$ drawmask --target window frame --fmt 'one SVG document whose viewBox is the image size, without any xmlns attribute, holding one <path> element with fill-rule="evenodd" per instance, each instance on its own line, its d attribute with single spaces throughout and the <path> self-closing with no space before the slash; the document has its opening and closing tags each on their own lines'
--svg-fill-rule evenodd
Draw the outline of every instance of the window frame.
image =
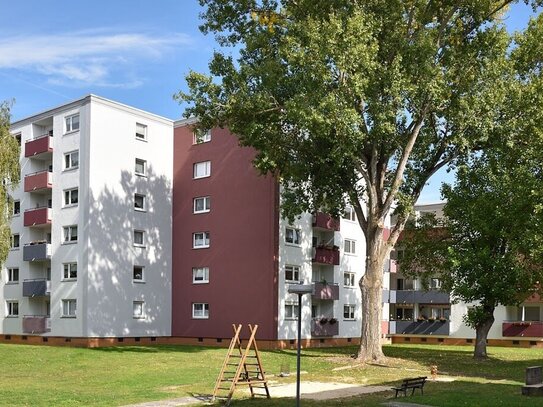
<svg viewBox="0 0 543 407">
<path fill-rule="evenodd" d="M 202 249 L 209 248 L 210 246 L 210 232 L 208 231 L 205 231 L 201 232 L 195 232 L 193 233 L 192 246 L 193 249 Z M 197 239 L 196 235 L 200 235 L 199 234 L 203 235 L 201 240 L 205 243 L 203 245 L 199 245 L 199 246 L 196 245 Z"/>
<path fill-rule="evenodd" d="M 6 284 L 18 284 L 20 280 L 20 271 L 19 267 L 8 267 L 6 268 L 7 272 L 7 275 Z M 16 278 L 16 279 L 12 277 L 16 274 Z M 16 273 L 15 273 L 15 269 L 16 271 Z"/>
<path fill-rule="evenodd" d="M 350 222 L 357 222 L 355 209 L 351 206 L 346 206 L 342 216 L 344 220 L 346 220 Z"/>
<path fill-rule="evenodd" d="M 137 265 L 133 265 L 132 277 L 132 281 L 136 283 L 145 283 L 145 266 Z M 141 271 L 141 278 L 136 278 L 136 269 L 140 269 Z"/>
<path fill-rule="evenodd" d="M 78 187 L 74 188 L 71 188 L 63 190 L 63 207 L 65 208 L 70 207 L 74 207 L 78 206 L 78 205 L 79 198 Z M 74 190 L 76 193 L 76 202 L 72 202 L 73 200 L 73 194 Z"/>
<path fill-rule="evenodd" d="M 145 301 L 139 300 L 134 300 L 133 303 L 132 311 L 132 315 L 134 319 L 144 319 L 146 318 L 145 309 Z M 139 307 L 139 313 L 136 313 L 136 308 L 137 304 Z"/>
<path fill-rule="evenodd" d="M 193 198 L 193 214 L 209 213 L 210 211 L 210 203 L 211 201 L 210 196 L 203 196 L 201 197 L 197 197 Z M 202 210 L 197 210 L 197 204 L 196 204 L 198 200 L 203 200 L 203 205 L 204 209 Z"/>
<path fill-rule="evenodd" d="M 195 284 L 208 284 L 209 282 L 209 267 L 193 267 L 192 270 L 192 283 Z M 197 272 L 201 270 L 203 275 L 201 280 L 197 280 Z"/>
<path fill-rule="evenodd" d="M 18 233 L 14 233 L 10 235 L 10 250 L 18 250 L 20 247 L 20 234 Z"/>
<path fill-rule="evenodd" d="M 356 255 L 356 240 L 352 239 L 344 239 L 344 254 L 351 255 Z M 349 250 L 347 250 L 347 245 L 349 242 Z"/>
<path fill-rule="evenodd" d="M 192 303 L 192 319 L 209 319 L 209 303 Z M 201 315 L 197 315 L 196 310 L 197 306 L 202 306 L 201 313 Z"/>
<path fill-rule="evenodd" d="M 343 286 L 347 288 L 355 288 L 356 286 L 356 273 L 349 271 L 344 271 L 343 274 Z M 349 284 L 346 284 L 347 278 L 349 279 Z"/>
<path fill-rule="evenodd" d="M 285 229 L 285 244 L 288 245 L 297 246 L 301 246 L 302 237 L 301 236 L 301 229 L 295 228 L 291 226 L 286 226 Z M 292 236 L 292 240 L 290 243 L 288 240 L 288 233 L 289 229 L 293 231 Z"/>
<path fill-rule="evenodd" d="M 343 309 L 343 319 L 346 321 L 352 321 L 356 320 L 356 306 L 352 304 L 344 304 Z M 348 316 L 347 317 L 344 315 L 348 314 Z"/>
<path fill-rule="evenodd" d="M 296 321 L 298 320 L 298 309 L 299 305 L 298 302 L 292 301 L 286 301 L 284 305 L 284 318 L 285 320 Z M 290 312 L 286 311 L 290 308 Z"/>
<path fill-rule="evenodd" d="M 136 247 L 145 247 L 145 232 L 144 230 L 134 229 L 133 232 L 133 245 Z M 141 235 L 141 243 L 138 243 L 136 240 L 136 235 L 142 234 Z"/>
<path fill-rule="evenodd" d="M 74 244 L 78 242 L 78 225 L 66 225 L 68 226 L 63 226 L 63 235 L 62 244 Z M 72 239 L 73 235 L 73 231 L 75 228 L 75 240 Z M 69 237 L 69 239 L 66 238 Z"/>
<path fill-rule="evenodd" d="M 77 262 L 68 262 L 62 264 L 63 268 L 62 269 L 62 281 L 77 281 L 77 275 L 78 271 L 77 266 Z M 74 270 L 72 268 L 75 264 L 75 277 L 71 276 Z"/>
<path fill-rule="evenodd" d="M 135 175 L 143 177 L 146 177 L 147 175 L 147 160 L 146 160 L 139 158 L 135 158 L 135 164 L 134 171 Z M 140 165 L 143 167 L 143 171 L 141 172 L 138 171 L 138 165 Z"/>
<path fill-rule="evenodd" d="M 205 160 L 207 161 L 202 161 L 193 163 L 193 179 L 199 179 L 206 178 L 211 176 L 211 161 L 209 160 Z M 204 165 L 205 167 L 204 175 L 201 175 L 197 176 L 197 169 L 200 165 Z"/>
<path fill-rule="evenodd" d="M 206 132 L 200 131 L 200 135 L 198 130 L 194 130 L 193 133 L 193 145 L 203 144 L 206 143 L 210 142 L 212 138 L 211 134 L 211 130 L 205 131 Z"/>
<path fill-rule="evenodd" d="M 144 124 L 136 122 L 135 137 L 136 140 L 145 141 L 147 141 L 147 133 L 148 135 L 147 129 L 148 131 L 148 126 Z M 140 125 L 143 130 L 143 134 L 138 132 L 139 128 Z M 144 135 L 142 136 L 144 137 L 139 137 L 140 134 Z"/>
<path fill-rule="evenodd" d="M 19 316 L 19 301 L 10 299 L 6 301 L 6 317 L 9 318 L 18 318 Z"/>
<path fill-rule="evenodd" d="M 20 200 L 13 200 L 12 215 L 12 216 L 17 217 L 15 216 L 20 216 L 21 212 L 21 204 Z"/>
<path fill-rule="evenodd" d="M 73 133 L 80 130 L 80 115 L 79 113 L 75 113 L 64 117 L 65 121 L 64 119 L 65 127 L 65 134 Z M 74 118 L 76 118 L 77 116 L 77 128 L 74 128 Z"/>
<path fill-rule="evenodd" d="M 75 299 L 71 299 L 67 298 L 69 299 L 62 299 L 61 302 L 61 318 L 76 318 L 77 316 L 77 300 Z M 67 313 L 65 312 L 68 311 Z"/>
<path fill-rule="evenodd" d="M 79 168 L 79 150 L 75 150 L 68 152 L 64 153 L 64 156 L 63 165 L 64 166 L 63 170 L 66 171 L 74 170 Z M 74 161 L 73 156 L 76 155 L 77 157 L 77 161 L 75 165 L 74 166 Z"/>
<path fill-rule="evenodd" d="M 134 210 L 137 211 L 142 212 L 146 212 L 147 210 L 147 201 L 146 196 L 145 194 L 135 193 L 134 194 Z M 140 197 L 142 198 L 142 206 L 141 208 L 137 206 L 137 198 Z"/>
<path fill-rule="evenodd" d="M 284 268 L 285 277 L 285 281 L 288 282 L 299 282 L 301 273 L 300 266 L 296 265 L 287 264 Z M 287 278 L 287 269 L 290 268 L 292 273 L 292 277 L 294 277 L 297 273 L 298 279 L 294 278 L 291 279 Z"/>
</svg>

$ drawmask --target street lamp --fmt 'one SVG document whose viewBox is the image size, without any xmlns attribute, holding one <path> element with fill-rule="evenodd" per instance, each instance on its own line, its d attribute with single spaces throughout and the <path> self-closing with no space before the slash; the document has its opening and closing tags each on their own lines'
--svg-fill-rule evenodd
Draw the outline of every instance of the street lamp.
<svg viewBox="0 0 543 407">
<path fill-rule="evenodd" d="M 298 328 L 297 337 L 297 367 L 296 390 L 296 406 L 299 407 L 300 405 L 300 370 L 301 348 L 301 323 L 302 297 L 304 294 L 308 294 L 313 293 L 313 285 L 309 284 L 290 284 L 288 287 L 288 292 L 294 294 L 298 294 L 298 319 L 297 330 Z"/>
</svg>

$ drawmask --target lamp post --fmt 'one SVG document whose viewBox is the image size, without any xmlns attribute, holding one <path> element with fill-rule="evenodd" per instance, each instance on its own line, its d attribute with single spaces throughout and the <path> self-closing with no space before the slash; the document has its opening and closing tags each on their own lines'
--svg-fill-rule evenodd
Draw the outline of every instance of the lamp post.
<svg viewBox="0 0 543 407">
<path fill-rule="evenodd" d="M 300 405 L 300 372 L 301 350 L 301 323 L 302 297 L 304 294 L 308 294 L 313 293 L 313 285 L 309 284 L 290 284 L 288 287 L 288 292 L 298 295 L 298 317 L 297 330 L 298 328 L 297 337 L 297 367 L 296 390 L 296 406 L 299 407 Z"/>
</svg>

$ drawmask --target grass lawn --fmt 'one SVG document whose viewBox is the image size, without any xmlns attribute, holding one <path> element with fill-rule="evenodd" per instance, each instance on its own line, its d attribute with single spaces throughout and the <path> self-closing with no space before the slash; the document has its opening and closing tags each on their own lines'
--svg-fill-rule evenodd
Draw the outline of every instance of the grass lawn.
<svg viewBox="0 0 543 407">
<path fill-rule="evenodd" d="M 90 349 L 0 344 L 0 406 L 70 406 L 77 405 L 114 406 L 147 401 L 181 397 L 193 393 L 209 394 L 212 390 L 226 350 L 222 349 L 186 346 L 121 347 Z M 309 349 L 303 351 L 302 370 L 308 372 L 301 377 L 305 381 L 331 381 L 361 384 L 396 385 L 401 379 L 423 375 L 429 376 L 429 365 L 437 364 L 440 372 L 445 372 L 456 380 L 449 382 L 427 382 L 424 396 L 407 397 L 406 401 L 436 406 L 543 406 L 543 398 L 528 398 L 520 395 L 520 387 L 524 381 L 525 366 L 543 365 L 543 349 L 489 348 L 490 359 L 481 363 L 473 360 L 471 347 L 392 345 L 383 347 L 389 359 L 389 366 L 366 365 L 340 370 L 334 368 L 353 365 L 355 361 L 349 357 L 356 348 Z M 377 406 L 393 397 L 393 391 L 354 398 L 323 402 L 304 401 L 303 406 Z M 269 376 L 279 373 L 281 365 L 288 364 L 293 374 L 296 368 L 295 350 L 263 352 L 263 364 Z M 243 392 L 237 392 L 234 405 L 245 407 L 292 406 L 293 399 L 245 399 Z M 294 382 L 294 374 L 287 378 L 269 377 L 270 381 L 277 383 Z"/>
</svg>

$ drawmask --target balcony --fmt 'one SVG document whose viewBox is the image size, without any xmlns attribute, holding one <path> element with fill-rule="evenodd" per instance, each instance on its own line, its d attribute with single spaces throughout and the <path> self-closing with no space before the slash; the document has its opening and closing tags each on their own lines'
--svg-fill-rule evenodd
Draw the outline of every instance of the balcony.
<svg viewBox="0 0 543 407">
<path fill-rule="evenodd" d="M 47 170 L 41 171 L 26 175 L 24 181 L 24 192 L 49 192 L 52 188 L 52 173 Z"/>
<path fill-rule="evenodd" d="M 312 261 L 315 263 L 329 265 L 339 265 L 339 250 L 337 247 L 331 248 L 322 247 L 314 248 L 314 253 Z"/>
<path fill-rule="evenodd" d="M 539 321 L 507 321 L 502 324 L 502 335 L 505 337 L 543 337 L 543 322 Z"/>
<path fill-rule="evenodd" d="M 39 334 L 51 331 L 50 330 L 50 317 L 43 315 L 24 315 L 23 318 L 23 333 L 34 334 Z"/>
<path fill-rule="evenodd" d="M 339 321 L 333 318 L 318 318 L 311 321 L 311 336 L 316 337 L 329 337 L 334 336 L 339 334 Z M 333 322 L 329 322 L 332 320 Z"/>
<path fill-rule="evenodd" d="M 34 139 L 30 140 L 25 143 L 25 157 L 29 157 L 41 159 L 49 158 L 53 150 L 52 145 L 52 134 L 45 134 Z"/>
<path fill-rule="evenodd" d="M 434 290 L 425 291 L 423 290 L 389 290 L 389 303 L 394 304 L 400 304 L 404 303 L 411 304 L 450 304 L 450 294 L 442 291 Z"/>
<path fill-rule="evenodd" d="M 24 226 L 28 227 L 39 226 L 46 226 L 51 224 L 51 220 L 52 210 L 47 207 L 39 207 L 37 208 L 27 209 L 24 213 Z"/>
<path fill-rule="evenodd" d="M 42 297 L 50 295 L 50 282 L 45 279 L 28 279 L 23 281 L 23 297 Z"/>
<path fill-rule="evenodd" d="M 313 291 L 312 298 L 320 300 L 339 300 L 339 288 L 338 284 L 333 284 L 321 282 L 313 283 Z"/>
<path fill-rule="evenodd" d="M 340 231 L 340 219 L 334 218 L 330 215 L 322 212 L 318 212 L 313 215 L 313 227 L 316 228 L 325 230 L 330 231 Z"/>
<path fill-rule="evenodd" d="M 37 242 L 33 242 L 26 244 L 23 248 L 23 261 L 41 261 L 50 260 L 51 256 L 51 244 L 43 241 L 39 241 Z"/>
<path fill-rule="evenodd" d="M 389 334 L 404 334 L 427 335 L 450 335 L 450 322 L 446 320 L 444 321 L 438 321 L 425 320 L 421 321 L 389 321 Z"/>
</svg>

